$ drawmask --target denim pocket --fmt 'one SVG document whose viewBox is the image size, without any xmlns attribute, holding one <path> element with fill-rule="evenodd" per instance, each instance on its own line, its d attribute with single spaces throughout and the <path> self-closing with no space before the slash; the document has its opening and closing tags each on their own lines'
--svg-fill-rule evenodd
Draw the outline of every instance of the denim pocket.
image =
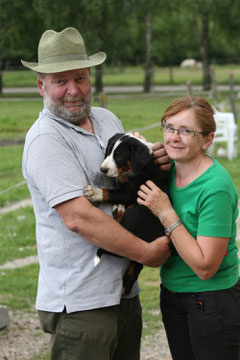
<svg viewBox="0 0 240 360">
<path fill-rule="evenodd" d="M 196 312 L 203 315 L 204 316 L 221 317 L 222 312 L 221 310 L 220 299 L 217 293 L 216 292 L 212 293 L 208 292 L 209 293 L 197 293 L 192 296 L 193 306 Z"/>
</svg>

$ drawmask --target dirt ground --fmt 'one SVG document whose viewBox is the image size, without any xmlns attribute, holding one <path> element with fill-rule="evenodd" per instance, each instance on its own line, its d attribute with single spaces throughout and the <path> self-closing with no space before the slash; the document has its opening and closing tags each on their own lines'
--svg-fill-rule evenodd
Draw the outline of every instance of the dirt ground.
<svg viewBox="0 0 240 360">
<path fill-rule="evenodd" d="M 50 335 L 43 333 L 40 327 L 36 310 L 30 313 L 19 311 L 15 312 L 9 312 L 10 322 L 11 324 L 9 328 L 0 331 L 0 360 L 30 360 L 32 357 L 48 350 L 50 341 Z M 141 360 L 171 360 L 171 358 L 168 347 L 164 330 L 162 330 L 157 333 L 155 337 L 146 337 L 142 343 Z"/>
</svg>

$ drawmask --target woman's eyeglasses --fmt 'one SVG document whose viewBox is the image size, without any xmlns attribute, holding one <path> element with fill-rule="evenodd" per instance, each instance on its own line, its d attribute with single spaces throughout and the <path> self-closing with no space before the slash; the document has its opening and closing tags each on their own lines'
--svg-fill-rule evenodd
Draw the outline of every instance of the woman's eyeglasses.
<svg viewBox="0 0 240 360">
<path fill-rule="evenodd" d="M 190 137 L 194 137 L 199 134 L 205 134 L 201 131 L 193 130 L 185 128 L 186 127 L 178 128 L 178 129 L 173 127 L 169 125 L 164 125 L 161 127 L 163 127 L 165 134 L 169 135 L 173 135 L 175 132 L 176 131 L 180 137 L 186 138 Z"/>
</svg>

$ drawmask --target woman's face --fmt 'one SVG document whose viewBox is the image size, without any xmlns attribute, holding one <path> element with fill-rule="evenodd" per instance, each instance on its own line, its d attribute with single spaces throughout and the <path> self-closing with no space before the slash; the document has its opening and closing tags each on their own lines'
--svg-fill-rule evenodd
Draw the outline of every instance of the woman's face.
<svg viewBox="0 0 240 360">
<path fill-rule="evenodd" d="M 165 148 L 170 158 L 176 161 L 182 162 L 186 162 L 191 160 L 196 157 L 201 156 L 210 145 L 211 143 L 209 135 L 205 136 L 201 133 L 201 130 L 195 119 L 195 115 L 193 109 L 184 110 L 177 114 L 168 118 L 165 125 L 164 132 L 164 140 Z"/>
</svg>

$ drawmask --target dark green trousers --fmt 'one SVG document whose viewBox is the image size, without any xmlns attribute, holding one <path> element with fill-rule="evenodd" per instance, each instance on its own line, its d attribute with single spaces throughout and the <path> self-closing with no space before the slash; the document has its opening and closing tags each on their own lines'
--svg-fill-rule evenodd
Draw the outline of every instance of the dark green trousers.
<svg viewBox="0 0 240 360">
<path fill-rule="evenodd" d="M 39 311 L 39 318 L 43 331 L 51 333 L 51 360 L 140 360 L 140 348 L 142 325 L 142 310 L 138 296 L 132 299 L 122 299 L 120 306 L 114 306 L 103 308 L 77 312 L 67 314 L 66 311 L 58 313 Z"/>
</svg>

